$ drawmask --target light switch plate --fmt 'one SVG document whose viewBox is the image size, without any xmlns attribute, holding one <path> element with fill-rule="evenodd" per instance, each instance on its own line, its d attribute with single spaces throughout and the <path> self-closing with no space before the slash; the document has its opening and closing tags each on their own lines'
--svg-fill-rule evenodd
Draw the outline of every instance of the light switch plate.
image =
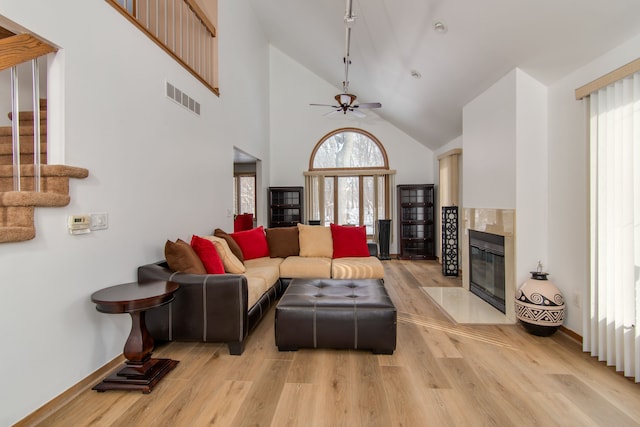
<svg viewBox="0 0 640 427">
<path fill-rule="evenodd" d="M 91 231 L 98 230 L 108 229 L 108 213 L 90 213 L 90 227 Z"/>
</svg>

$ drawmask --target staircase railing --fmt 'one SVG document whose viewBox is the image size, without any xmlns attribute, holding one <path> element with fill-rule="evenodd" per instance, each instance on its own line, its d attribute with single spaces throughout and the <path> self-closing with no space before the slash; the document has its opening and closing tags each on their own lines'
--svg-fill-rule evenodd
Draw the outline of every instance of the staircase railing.
<svg viewBox="0 0 640 427">
<path fill-rule="evenodd" d="M 29 34 L 19 34 L 0 39 L 0 71 L 11 68 L 11 102 L 13 173 L 13 185 L 14 191 L 21 191 L 21 158 L 19 108 L 19 89 L 18 65 L 31 61 L 32 71 L 32 81 L 34 133 L 33 143 L 34 185 L 33 191 L 39 192 L 41 179 L 41 152 L 40 137 L 41 133 L 40 112 L 39 71 L 38 58 L 57 50 L 56 48 L 44 42 Z"/>
<path fill-rule="evenodd" d="M 207 15 L 198 5 L 195 0 L 105 0 L 110 4 L 131 22 L 135 25 L 207 87 L 219 96 L 218 81 L 216 28 Z"/>
</svg>

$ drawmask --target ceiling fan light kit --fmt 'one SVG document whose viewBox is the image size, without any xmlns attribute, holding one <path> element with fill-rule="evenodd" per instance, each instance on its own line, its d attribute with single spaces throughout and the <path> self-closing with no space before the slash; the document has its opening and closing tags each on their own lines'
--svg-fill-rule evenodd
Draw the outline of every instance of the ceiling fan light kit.
<svg viewBox="0 0 640 427">
<path fill-rule="evenodd" d="M 338 105 L 322 104 L 309 104 L 312 106 L 321 106 L 334 108 L 334 110 L 324 115 L 332 115 L 337 112 L 341 112 L 345 115 L 349 112 L 357 117 L 362 118 L 367 116 L 358 109 L 364 109 L 381 108 L 381 103 L 377 102 L 373 103 L 354 104 L 357 98 L 356 95 L 348 93 L 349 89 L 348 71 L 351 64 L 350 55 L 350 45 L 351 31 L 356 17 L 352 10 L 352 0 L 346 0 L 346 8 L 344 20 L 346 29 L 345 42 L 345 54 L 343 58 L 345 69 L 345 78 L 343 82 L 343 93 L 339 94 L 334 97 Z"/>
</svg>

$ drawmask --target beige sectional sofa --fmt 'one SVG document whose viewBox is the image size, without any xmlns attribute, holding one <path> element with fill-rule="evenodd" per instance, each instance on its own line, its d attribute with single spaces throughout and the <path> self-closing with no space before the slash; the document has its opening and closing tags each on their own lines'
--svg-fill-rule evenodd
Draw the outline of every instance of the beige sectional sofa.
<svg viewBox="0 0 640 427">
<path fill-rule="evenodd" d="M 282 294 L 293 278 L 356 279 L 384 279 L 384 269 L 380 260 L 375 256 L 375 245 L 367 245 L 363 228 L 343 228 L 299 225 L 298 227 L 285 229 L 255 229 L 248 234 L 233 233 L 229 235 L 217 229 L 215 235 L 202 237 L 212 242 L 224 268 L 224 274 L 210 274 L 192 266 L 189 262 L 197 263 L 192 254 L 188 253 L 187 243 L 181 241 L 180 250 L 189 255 L 181 255 L 182 263 L 169 260 L 174 257 L 168 248 L 177 246 L 168 241 L 165 250 L 168 260 L 138 267 L 138 280 L 142 282 L 153 280 L 166 280 L 176 282 L 181 285 L 172 303 L 149 311 L 146 320 L 148 328 L 155 340 L 181 340 L 228 343 L 230 354 L 241 354 L 248 334 L 259 322 Z M 346 238 L 347 245 L 336 246 L 337 241 L 343 242 Z M 264 235 L 264 243 L 260 235 L 261 231 Z M 351 247 L 356 240 L 357 247 Z"/>
</svg>

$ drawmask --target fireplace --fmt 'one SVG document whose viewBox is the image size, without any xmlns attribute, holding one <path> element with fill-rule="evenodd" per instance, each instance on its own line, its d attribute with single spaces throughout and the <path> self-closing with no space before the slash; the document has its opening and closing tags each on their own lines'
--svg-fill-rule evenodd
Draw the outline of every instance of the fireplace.
<svg viewBox="0 0 640 427">
<path fill-rule="evenodd" d="M 482 232 L 474 230 L 469 230 L 469 260 L 470 264 L 469 289 L 470 291 L 490 304 L 503 313 L 506 313 L 505 308 L 505 247 L 504 236 Z"/>
</svg>

